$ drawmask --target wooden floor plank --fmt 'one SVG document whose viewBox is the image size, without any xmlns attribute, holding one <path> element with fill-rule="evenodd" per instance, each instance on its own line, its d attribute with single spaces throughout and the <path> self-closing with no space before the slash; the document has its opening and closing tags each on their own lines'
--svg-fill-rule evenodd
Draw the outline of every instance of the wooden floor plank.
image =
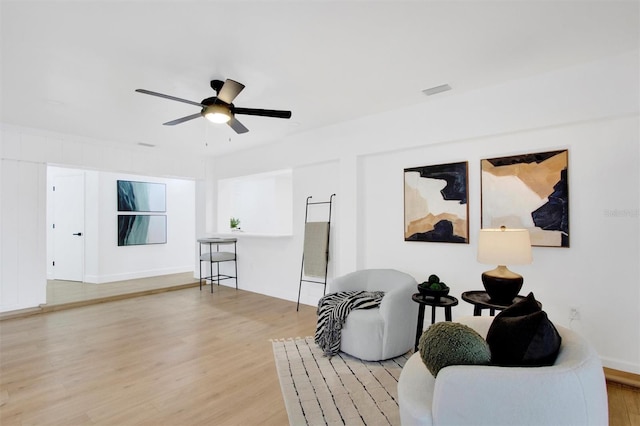
<svg viewBox="0 0 640 426">
<path fill-rule="evenodd" d="M 192 285 L 198 283 L 198 279 L 193 277 L 193 272 L 172 274 L 129 280 L 125 280 L 100 284 L 58 280 L 49 280 L 47 283 L 47 307 L 83 301 L 147 292 L 148 293 L 159 292 L 167 288 L 172 288 L 178 285 Z"/>
<path fill-rule="evenodd" d="M 213 293 L 192 288 L 36 315 L 0 321 L 0 422 L 1 426 L 24 425 L 211 425 L 284 425 L 288 422 L 274 363 L 270 339 L 309 336 L 315 331 L 316 308 L 304 305 L 296 312 L 295 303 L 223 286 L 216 286 Z M 640 426 L 640 390 L 608 382 L 610 421 L 611 426 Z"/>
<path fill-rule="evenodd" d="M 315 325 L 315 308 L 303 305 L 297 313 L 295 303 L 221 286 L 214 288 L 214 294 L 193 288 L 15 319 L 0 321 L 0 396 L 0 422 L 3 426 L 25 424 L 253 424 L 266 418 L 273 424 L 287 424 L 287 418 L 274 365 L 270 338 L 292 337 L 313 334 Z"/>
</svg>

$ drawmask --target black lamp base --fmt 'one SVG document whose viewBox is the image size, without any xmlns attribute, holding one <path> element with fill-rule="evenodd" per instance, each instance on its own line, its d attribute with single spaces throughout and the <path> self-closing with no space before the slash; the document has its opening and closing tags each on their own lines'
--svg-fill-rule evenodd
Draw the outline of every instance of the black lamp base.
<svg viewBox="0 0 640 426">
<path fill-rule="evenodd" d="M 482 281 L 486 291 L 490 297 L 491 301 L 497 304 L 502 304 L 506 305 L 511 304 L 520 291 L 523 284 L 523 277 L 517 274 L 513 277 L 503 277 L 491 275 L 489 273 L 494 271 L 489 271 L 482 274 Z"/>
</svg>

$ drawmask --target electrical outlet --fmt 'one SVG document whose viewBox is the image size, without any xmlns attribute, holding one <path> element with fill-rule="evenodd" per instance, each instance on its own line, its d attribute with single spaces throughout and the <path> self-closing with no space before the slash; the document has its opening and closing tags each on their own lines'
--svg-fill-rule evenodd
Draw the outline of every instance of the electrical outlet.
<svg viewBox="0 0 640 426">
<path fill-rule="evenodd" d="M 571 320 L 579 320 L 580 318 L 580 313 L 578 308 L 576 307 L 570 307 L 569 318 Z"/>
</svg>

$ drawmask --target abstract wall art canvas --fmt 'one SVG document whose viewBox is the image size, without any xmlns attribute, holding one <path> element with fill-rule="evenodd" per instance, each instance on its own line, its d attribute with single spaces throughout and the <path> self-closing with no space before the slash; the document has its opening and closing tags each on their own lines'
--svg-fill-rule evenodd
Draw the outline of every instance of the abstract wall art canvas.
<svg viewBox="0 0 640 426">
<path fill-rule="evenodd" d="M 117 180 L 117 189 L 118 211 L 149 212 L 166 212 L 166 185 L 161 183 L 139 182 L 135 181 Z"/>
<path fill-rule="evenodd" d="M 404 169 L 404 241 L 444 242 L 453 243 L 469 243 L 468 206 L 468 162 L 463 162 L 410 168 Z"/>
<path fill-rule="evenodd" d="M 503 226 L 510 228 L 527 228 L 530 233 L 532 246 L 569 247 L 569 204 L 568 181 L 568 150 L 553 151 L 481 160 L 482 228 L 499 228 Z"/>
<path fill-rule="evenodd" d="M 118 215 L 118 246 L 144 245 L 151 244 L 165 244 L 167 241 L 167 224 L 166 215 Z"/>
</svg>

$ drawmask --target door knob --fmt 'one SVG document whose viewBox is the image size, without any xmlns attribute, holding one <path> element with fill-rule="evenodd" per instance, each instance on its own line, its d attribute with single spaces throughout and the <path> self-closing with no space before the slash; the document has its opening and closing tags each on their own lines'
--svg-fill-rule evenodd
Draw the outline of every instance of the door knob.
<svg viewBox="0 0 640 426">
<path fill-rule="evenodd" d="M 77 236 L 82 236 L 82 234 L 83 233 L 80 232 L 76 233 L 72 234 L 72 235 Z"/>
</svg>

